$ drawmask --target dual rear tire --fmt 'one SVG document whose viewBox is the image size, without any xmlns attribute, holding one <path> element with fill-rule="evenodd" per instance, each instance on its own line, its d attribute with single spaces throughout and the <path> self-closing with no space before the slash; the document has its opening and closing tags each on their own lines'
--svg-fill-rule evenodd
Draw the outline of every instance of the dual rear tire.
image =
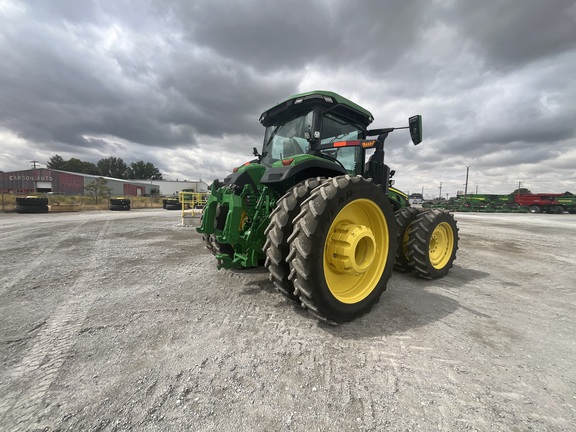
<svg viewBox="0 0 576 432">
<path fill-rule="evenodd" d="M 281 292 L 293 301 L 299 302 L 319 318 L 331 323 L 348 322 L 370 311 L 379 301 L 391 276 L 397 243 L 393 207 L 380 187 L 363 178 L 344 175 L 321 182 L 316 178 L 297 185 L 279 200 L 277 208 L 272 215 L 270 225 L 266 231 L 266 266 L 270 272 L 272 280 Z"/>
<path fill-rule="evenodd" d="M 287 258 L 290 251 L 290 246 L 287 239 L 292 235 L 294 228 L 294 219 L 300 213 L 302 203 L 310 196 L 311 192 L 321 184 L 323 180 L 322 178 L 312 178 L 304 181 L 291 188 L 286 194 L 277 201 L 276 206 L 270 217 L 270 222 L 264 234 L 266 235 L 266 242 L 263 248 L 266 254 L 265 267 L 269 270 L 270 279 L 281 293 L 291 301 L 300 304 L 299 296 L 294 291 L 294 286 L 291 280 L 289 280 L 290 268 Z"/>
<path fill-rule="evenodd" d="M 380 187 L 363 178 L 346 175 L 329 179 L 309 179 L 293 187 L 280 199 L 270 217 L 270 223 L 265 232 L 266 242 L 263 248 L 266 254 L 265 265 L 269 271 L 271 281 L 286 298 L 303 306 L 320 319 L 332 323 L 348 322 L 370 311 L 379 302 L 394 269 L 415 272 L 418 276 L 428 279 L 442 278 L 452 268 L 458 246 L 458 230 L 453 215 L 443 210 L 406 208 L 394 213 L 392 205 Z"/>
</svg>

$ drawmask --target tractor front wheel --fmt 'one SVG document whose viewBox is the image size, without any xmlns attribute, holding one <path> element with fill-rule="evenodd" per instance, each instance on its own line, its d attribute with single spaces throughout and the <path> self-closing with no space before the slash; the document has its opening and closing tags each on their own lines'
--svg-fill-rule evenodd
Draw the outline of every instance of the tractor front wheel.
<svg viewBox="0 0 576 432">
<path fill-rule="evenodd" d="M 379 301 L 391 275 L 396 249 L 396 230 L 392 206 L 380 187 L 359 176 L 355 177 L 345 175 L 330 179 L 314 189 L 309 198 L 301 204 L 301 211 L 294 221 L 294 231 L 288 240 L 291 249 L 288 258 L 291 270 L 290 278 L 303 305 L 319 318 L 331 323 L 348 322 L 366 313 Z"/>
<path fill-rule="evenodd" d="M 452 214 L 438 209 L 433 209 L 419 215 L 412 224 L 408 232 L 409 239 L 406 245 L 408 258 L 415 264 L 413 268 L 417 275 L 426 279 L 436 279 L 445 276 L 453 265 L 458 247 L 458 228 Z"/>
</svg>

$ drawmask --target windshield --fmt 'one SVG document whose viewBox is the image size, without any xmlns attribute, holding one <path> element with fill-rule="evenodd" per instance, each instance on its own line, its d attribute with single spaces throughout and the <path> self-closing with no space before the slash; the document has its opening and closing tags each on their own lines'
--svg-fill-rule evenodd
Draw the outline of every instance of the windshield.
<svg viewBox="0 0 576 432">
<path fill-rule="evenodd" d="M 269 126 L 266 129 L 264 141 L 264 146 L 261 163 L 267 166 L 271 166 L 273 162 L 296 155 L 308 153 L 309 144 L 304 136 L 305 132 L 310 132 L 312 120 L 312 111 L 311 111 L 300 116 L 275 125 Z"/>
<path fill-rule="evenodd" d="M 350 175 L 362 175 L 362 148 L 359 146 L 349 146 L 351 147 L 329 148 L 321 149 L 321 153 L 331 158 L 338 160 Z"/>
<path fill-rule="evenodd" d="M 360 139 L 363 133 L 362 126 L 353 122 L 335 116 L 331 114 L 326 114 L 323 119 L 321 131 L 321 147 L 326 146 L 330 146 L 333 142 L 338 141 L 355 140 Z"/>
</svg>

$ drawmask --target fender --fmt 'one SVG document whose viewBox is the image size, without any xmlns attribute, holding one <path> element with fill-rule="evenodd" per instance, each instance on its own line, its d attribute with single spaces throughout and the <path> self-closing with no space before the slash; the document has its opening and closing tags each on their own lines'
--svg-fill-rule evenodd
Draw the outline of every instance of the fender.
<svg viewBox="0 0 576 432">
<path fill-rule="evenodd" d="M 334 177 L 348 173 L 343 167 L 336 163 L 320 157 L 309 155 L 299 155 L 292 158 L 275 162 L 265 173 L 261 179 L 261 183 L 281 194 L 285 193 L 289 188 L 306 179 L 316 177 Z"/>
</svg>

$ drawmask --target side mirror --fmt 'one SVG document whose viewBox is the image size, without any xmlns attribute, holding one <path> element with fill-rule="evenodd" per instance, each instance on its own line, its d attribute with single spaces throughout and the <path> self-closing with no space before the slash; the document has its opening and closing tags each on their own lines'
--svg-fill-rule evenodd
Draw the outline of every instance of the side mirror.
<svg viewBox="0 0 576 432">
<path fill-rule="evenodd" d="M 409 128 L 412 141 L 415 146 L 422 142 L 422 115 L 416 115 L 409 118 Z"/>
</svg>

